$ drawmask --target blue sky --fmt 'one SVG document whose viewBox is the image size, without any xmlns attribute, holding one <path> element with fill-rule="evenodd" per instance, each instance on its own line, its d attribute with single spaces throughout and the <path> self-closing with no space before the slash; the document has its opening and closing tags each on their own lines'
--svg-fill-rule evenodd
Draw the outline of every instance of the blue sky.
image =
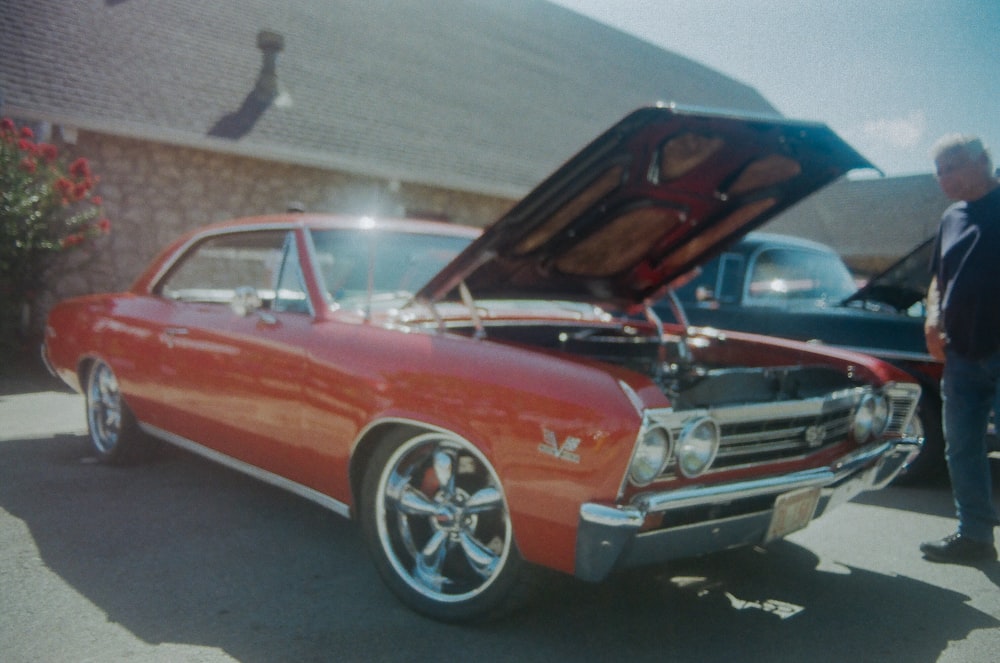
<svg viewBox="0 0 1000 663">
<path fill-rule="evenodd" d="M 929 149 L 940 135 L 953 132 L 979 134 L 991 149 L 995 162 L 1000 162 L 1000 0 L 550 0 L 558 4 L 591 17 L 712 68 L 756 89 L 787 117 L 825 122 L 889 176 L 932 172 Z"/>
</svg>

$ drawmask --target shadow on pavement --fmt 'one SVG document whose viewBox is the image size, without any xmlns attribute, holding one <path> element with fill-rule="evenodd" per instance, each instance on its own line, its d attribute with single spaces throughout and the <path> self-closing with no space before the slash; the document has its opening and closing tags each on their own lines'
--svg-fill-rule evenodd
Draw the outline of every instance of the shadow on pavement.
<svg viewBox="0 0 1000 663">
<path fill-rule="evenodd" d="M 951 642 L 964 639 L 975 630 L 997 628 L 999 622 L 967 605 L 967 596 L 910 578 L 847 567 L 835 572 L 818 570 L 819 559 L 807 549 L 784 541 L 764 551 L 742 550 L 619 575 L 594 586 L 561 576 L 550 576 L 536 603 L 503 621 L 478 627 L 455 627 L 424 620 L 398 604 L 377 578 L 355 525 L 300 499 L 178 451 L 166 451 L 157 462 L 127 470 L 90 463 L 82 436 L 56 439 L 0 442 L 0 507 L 24 522 L 45 566 L 114 622 L 146 643 L 175 643 L 218 648 L 240 661 L 462 660 L 491 661 L 702 661 L 725 660 L 814 661 L 876 660 L 935 661 Z"/>
<path fill-rule="evenodd" d="M 897 486 L 891 485 L 886 489 L 864 493 L 851 500 L 856 503 L 900 510 L 947 518 L 955 519 L 955 511 L 949 480 L 946 477 L 913 486 Z M 991 463 L 993 471 L 993 494 L 995 504 L 1000 498 L 1000 462 L 994 459 Z"/>
<path fill-rule="evenodd" d="M 6 357 L 0 358 L 3 364 L 0 368 L 0 396 L 36 393 L 47 391 L 60 391 L 67 392 L 71 391 L 63 382 L 49 373 L 42 362 L 40 356 L 23 354 L 16 357 Z"/>
</svg>

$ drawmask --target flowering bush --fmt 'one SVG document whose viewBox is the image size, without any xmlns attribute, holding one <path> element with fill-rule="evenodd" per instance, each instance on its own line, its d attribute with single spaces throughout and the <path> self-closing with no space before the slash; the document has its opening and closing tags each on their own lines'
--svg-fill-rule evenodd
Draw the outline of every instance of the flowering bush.
<svg viewBox="0 0 1000 663">
<path fill-rule="evenodd" d="M 80 247 L 110 231 L 110 221 L 102 215 L 102 200 L 93 192 L 99 178 L 91 172 L 89 161 L 81 157 L 67 164 L 54 145 L 37 141 L 29 127 L 18 128 L 9 118 L 0 121 L 0 342 L 9 344 L 12 338 L 25 332 L 22 313 L 38 292 L 50 265 L 52 255 L 60 251 Z"/>
</svg>

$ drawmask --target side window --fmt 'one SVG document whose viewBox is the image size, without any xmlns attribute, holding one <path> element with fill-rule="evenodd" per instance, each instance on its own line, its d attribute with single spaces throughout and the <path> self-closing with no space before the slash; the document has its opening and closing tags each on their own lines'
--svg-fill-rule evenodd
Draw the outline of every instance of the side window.
<svg viewBox="0 0 1000 663">
<path fill-rule="evenodd" d="M 744 258 L 740 253 L 725 253 L 706 264 L 695 278 L 676 291 L 682 302 L 697 303 L 710 303 L 715 302 L 738 303 L 743 278 Z"/>
<path fill-rule="evenodd" d="M 288 233 L 283 231 L 261 231 L 232 233 L 208 238 L 192 248 L 161 282 L 155 290 L 162 296 L 181 301 L 230 304 L 238 288 L 254 288 L 267 306 L 273 299 L 276 280 L 279 271 Z"/>
<path fill-rule="evenodd" d="M 721 302 L 730 303 L 738 303 L 740 299 L 740 294 L 744 276 L 745 260 L 743 254 L 733 253 L 726 253 L 721 257 L 715 297 Z"/>
<path fill-rule="evenodd" d="M 759 252 L 752 263 L 748 278 L 747 291 L 747 299 L 759 303 L 779 303 L 788 299 L 791 292 L 802 285 L 796 283 L 800 278 L 799 271 L 804 257 L 797 252 L 780 249 L 772 249 Z"/>
<path fill-rule="evenodd" d="M 280 271 L 276 282 L 274 300 L 272 308 L 277 311 L 283 311 L 307 314 L 311 312 L 305 283 L 298 255 L 297 244 L 294 235 L 289 234 L 286 239 Z"/>
<path fill-rule="evenodd" d="M 855 288 L 850 272 L 837 255 L 810 250 L 794 249 L 769 249 L 758 254 L 751 267 L 747 294 L 749 299 L 762 304 L 792 301 L 807 302 L 838 301 L 852 294 Z"/>
</svg>

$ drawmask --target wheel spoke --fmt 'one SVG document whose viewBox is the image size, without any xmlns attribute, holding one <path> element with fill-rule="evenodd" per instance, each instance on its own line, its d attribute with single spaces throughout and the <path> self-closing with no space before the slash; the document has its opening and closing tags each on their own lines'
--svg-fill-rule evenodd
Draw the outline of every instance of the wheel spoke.
<svg viewBox="0 0 1000 663">
<path fill-rule="evenodd" d="M 99 388 L 102 402 L 112 406 L 117 400 L 118 390 L 116 382 L 112 374 L 107 370 L 102 370 L 99 380 Z"/>
<path fill-rule="evenodd" d="M 503 509 L 503 497 L 500 491 L 491 486 L 482 489 L 470 496 L 463 506 L 465 513 L 478 514 Z"/>
<path fill-rule="evenodd" d="M 402 486 L 399 496 L 394 500 L 397 508 L 403 513 L 408 515 L 426 517 L 432 517 L 440 512 L 440 505 L 429 498 L 423 493 L 409 485 Z"/>
<path fill-rule="evenodd" d="M 121 420 L 120 410 L 113 408 L 108 408 L 104 414 L 105 425 L 107 428 L 117 430 Z"/>
<path fill-rule="evenodd" d="M 483 578 L 491 577 L 497 566 L 500 557 L 490 549 L 474 538 L 468 532 L 462 532 L 459 536 L 459 544 L 471 568 Z"/>
<path fill-rule="evenodd" d="M 447 551 L 448 536 L 442 532 L 436 532 L 430 539 L 418 556 L 415 571 L 415 575 L 418 581 L 439 593 L 442 589 L 445 579 L 441 572 Z"/>
<path fill-rule="evenodd" d="M 435 475 L 442 490 L 448 495 L 454 495 L 454 460 L 451 454 L 439 449 L 434 453 L 433 462 L 433 467 Z"/>
</svg>

